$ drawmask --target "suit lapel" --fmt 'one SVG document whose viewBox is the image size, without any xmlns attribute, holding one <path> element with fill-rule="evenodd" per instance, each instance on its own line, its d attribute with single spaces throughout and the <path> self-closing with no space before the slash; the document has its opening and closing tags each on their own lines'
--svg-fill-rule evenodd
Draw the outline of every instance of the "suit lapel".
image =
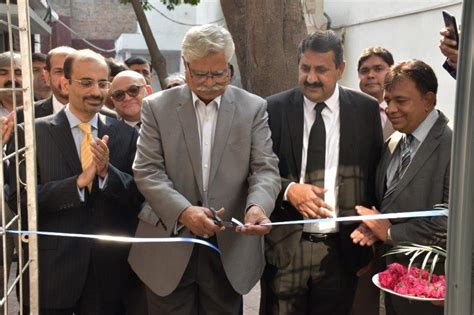
<svg viewBox="0 0 474 315">
<path fill-rule="evenodd" d="M 56 114 L 51 122 L 50 129 L 51 137 L 53 141 L 57 144 L 64 157 L 65 162 L 70 168 L 74 174 L 79 174 L 82 172 L 82 168 L 74 141 L 69 123 L 64 110 L 62 110 Z"/>
<path fill-rule="evenodd" d="M 107 120 L 107 116 L 104 115 L 99 113 L 98 116 L 98 137 L 102 139 L 104 135 L 108 135 L 109 137 L 109 147 L 111 146 L 110 144 L 120 139 L 116 139 L 116 137 L 114 137 L 115 132 L 115 128 L 113 128 Z"/>
<path fill-rule="evenodd" d="M 183 87 L 180 97 L 178 107 L 176 109 L 183 133 L 188 153 L 188 157 L 193 169 L 195 178 L 200 191 L 203 191 L 202 181 L 203 183 L 200 141 L 196 115 L 192 101 L 191 92 L 188 87 Z"/>
<path fill-rule="evenodd" d="M 226 147 L 227 142 L 231 129 L 235 110 L 235 106 L 232 88 L 228 86 L 222 97 L 220 107 L 218 111 L 217 121 L 214 136 L 214 142 L 212 146 L 211 161 L 211 167 L 209 177 L 209 187 L 210 187 L 216 174 L 219 165 L 224 151 Z"/>
<path fill-rule="evenodd" d="M 297 170 L 298 179 L 301 172 L 302 154 L 303 143 L 304 121 L 304 101 L 303 94 L 296 88 L 290 99 L 289 105 L 288 103 L 286 109 L 287 114 L 286 115 L 288 128 L 290 135 L 290 139 L 292 147 L 293 157 L 296 164 L 295 166 Z"/>
<path fill-rule="evenodd" d="M 352 147 L 357 144 L 355 139 L 356 129 L 355 120 L 356 118 L 355 107 L 350 101 L 345 92 L 343 88 L 339 87 L 340 118 L 340 131 L 339 154 L 338 180 L 341 180 L 343 169 L 344 168 L 340 166 L 345 166 L 358 165 L 354 160 L 356 157 L 353 152 Z"/>
</svg>

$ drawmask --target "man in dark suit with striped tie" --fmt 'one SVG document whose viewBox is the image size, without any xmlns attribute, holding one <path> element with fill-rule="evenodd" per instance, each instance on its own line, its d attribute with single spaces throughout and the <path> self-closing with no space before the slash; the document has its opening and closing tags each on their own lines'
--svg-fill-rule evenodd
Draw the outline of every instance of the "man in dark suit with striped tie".
<svg viewBox="0 0 474 315">
<path fill-rule="evenodd" d="M 449 196 L 450 165 L 452 134 L 446 116 L 440 111 L 435 109 L 438 84 L 435 74 L 429 65 L 419 60 L 408 60 L 392 67 L 388 73 L 385 82 L 385 100 L 388 104 L 387 115 L 397 132 L 387 140 L 377 169 L 376 182 L 376 195 L 380 211 L 363 207 L 355 207 L 360 215 L 386 213 L 420 211 L 432 209 L 435 204 L 448 204 Z M 405 242 L 411 242 L 423 245 L 436 245 L 446 248 L 447 226 L 447 217 L 425 217 L 410 219 L 373 220 L 363 222 L 351 235 L 355 243 L 362 245 L 371 245 L 376 241 L 382 241 L 387 248 Z M 424 302 L 412 301 L 386 294 L 386 306 L 387 314 L 417 315 L 422 314 L 443 314 L 443 309 Z M 397 255 L 386 257 L 387 263 L 395 261 L 408 264 L 408 259 Z"/>
<path fill-rule="evenodd" d="M 137 130 L 99 113 L 110 85 L 108 81 L 109 69 L 103 57 L 89 50 L 81 50 L 71 54 L 65 59 L 62 87 L 69 94 L 69 103 L 57 114 L 38 119 L 36 125 L 38 220 L 38 230 L 86 234 L 102 234 L 132 236 L 136 227 L 138 211 L 143 200 L 134 182 L 131 168 L 136 148 Z M 40 314 L 125 314 L 123 302 L 130 271 L 127 261 L 129 245 L 75 238 L 51 237 L 39 237 L 39 290 Z M 16 203 L 16 191 L 9 198 L 13 207 Z M 28 289 L 26 285 L 23 302 L 28 303 Z M 10 177 L 15 181 L 15 168 L 11 168 Z M 25 191 L 21 190 L 22 200 L 26 201 Z M 25 214 L 26 203 L 21 207 Z M 27 304 L 24 311 L 29 312 Z"/>
</svg>

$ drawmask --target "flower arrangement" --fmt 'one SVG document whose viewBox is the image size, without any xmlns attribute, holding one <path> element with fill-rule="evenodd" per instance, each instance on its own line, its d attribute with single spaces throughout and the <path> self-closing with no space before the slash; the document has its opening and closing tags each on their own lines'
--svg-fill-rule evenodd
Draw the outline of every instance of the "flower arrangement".
<svg viewBox="0 0 474 315">
<path fill-rule="evenodd" d="M 434 246 L 426 246 L 414 244 L 408 245 L 400 245 L 395 247 L 385 255 L 401 254 L 412 255 L 408 268 L 398 263 L 391 263 L 386 270 L 378 274 L 378 280 L 382 288 L 388 289 L 402 295 L 422 298 L 435 299 L 444 299 L 446 288 L 446 277 L 443 275 L 437 275 L 433 274 L 434 269 L 438 261 L 440 256 L 446 257 L 446 251 L 440 247 Z M 412 267 L 413 261 L 423 253 L 426 253 L 421 268 Z M 429 271 L 425 268 L 430 265 Z M 432 259 L 430 263 L 430 256 Z"/>
</svg>

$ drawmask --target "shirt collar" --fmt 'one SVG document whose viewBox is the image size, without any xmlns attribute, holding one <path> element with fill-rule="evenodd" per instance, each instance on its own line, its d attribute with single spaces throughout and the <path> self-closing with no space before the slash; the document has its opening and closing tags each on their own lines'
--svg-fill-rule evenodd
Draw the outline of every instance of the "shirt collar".
<svg viewBox="0 0 474 315">
<path fill-rule="evenodd" d="M 437 120 L 439 116 L 439 114 L 437 110 L 433 109 L 428 115 L 425 119 L 415 130 L 412 134 L 416 140 L 417 139 L 420 143 L 422 143 Z"/>
<path fill-rule="evenodd" d="M 60 102 L 54 95 L 53 93 L 52 95 L 52 101 L 53 109 L 53 113 L 57 113 L 58 112 L 66 106 Z"/>
<path fill-rule="evenodd" d="M 192 91 L 192 94 L 193 106 L 196 108 L 197 101 L 201 101 L 202 102 L 196 94 Z M 212 102 L 215 102 L 217 105 L 217 109 L 219 109 L 222 96 L 223 95 L 219 95 L 219 96 L 215 98 Z"/>
<path fill-rule="evenodd" d="M 384 99 L 380 104 L 379 102 L 379 107 L 381 111 L 385 111 L 385 109 L 386 109 L 388 105 Z"/>
<path fill-rule="evenodd" d="M 333 94 L 326 100 L 324 102 L 329 110 L 334 113 L 334 111 L 339 104 L 339 85 L 336 83 L 335 89 Z M 308 106 L 308 109 L 312 110 L 316 104 L 317 103 L 310 100 L 305 96 L 304 97 L 304 103 L 307 108 Z"/>
<path fill-rule="evenodd" d="M 65 105 L 65 113 L 70 125 L 71 129 L 78 127 L 79 124 L 83 122 L 78 118 L 70 111 L 69 107 L 69 103 Z M 92 128 L 97 130 L 98 128 L 98 114 L 95 114 L 93 118 L 88 122 L 91 126 Z"/>
</svg>

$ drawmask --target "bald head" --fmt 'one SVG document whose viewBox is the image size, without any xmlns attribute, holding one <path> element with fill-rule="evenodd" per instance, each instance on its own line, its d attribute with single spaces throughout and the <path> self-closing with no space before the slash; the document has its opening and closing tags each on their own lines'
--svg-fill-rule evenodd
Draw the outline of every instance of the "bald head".
<svg viewBox="0 0 474 315">
<path fill-rule="evenodd" d="M 134 71 L 126 70 L 117 74 L 113 80 L 109 91 L 117 113 L 121 118 L 129 122 L 140 122 L 140 114 L 143 98 L 151 92 L 150 86 L 146 84 L 146 81 L 142 74 Z"/>
</svg>

